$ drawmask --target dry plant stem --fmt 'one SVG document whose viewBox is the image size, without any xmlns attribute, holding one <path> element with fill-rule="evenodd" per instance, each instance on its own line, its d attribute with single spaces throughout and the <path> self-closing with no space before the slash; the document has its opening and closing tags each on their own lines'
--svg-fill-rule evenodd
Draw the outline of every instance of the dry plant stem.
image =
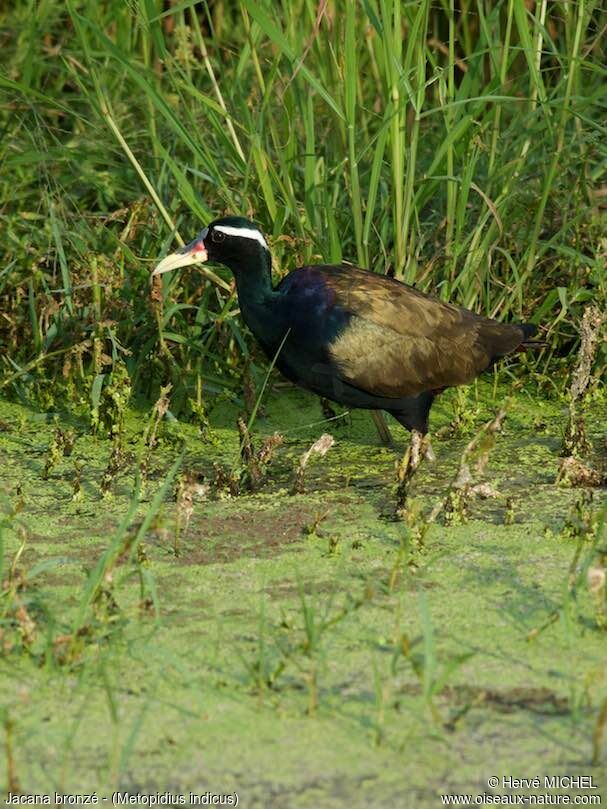
<svg viewBox="0 0 607 809">
<path fill-rule="evenodd" d="M 121 436 L 115 436 L 109 460 L 106 468 L 102 476 L 100 487 L 101 492 L 104 496 L 109 494 L 119 472 L 124 468 L 126 461 L 126 455 L 122 447 Z"/>
<path fill-rule="evenodd" d="M 279 432 L 265 438 L 257 452 L 254 448 L 250 431 L 243 418 L 239 417 L 237 421 L 237 426 L 240 437 L 241 459 L 246 469 L 246 474 L 243 482 L 247 483 L 250 489 L 254 491 L 260 487 L 264 478 L 265 467 L 270 463 L 276 450 L 283 443 L 283 437 Z"/>
<path fill-rule="evenodd" d="M 205 500 L 210 489 L 209 484 L 201 482 L 196 474 L 190 472 L 182 475 L 178 480 L 175 492 L 176 502 L 176 514 L 174 536 L 174 555 L 179 557 L 181 548 L 180 543 L 182 538 L 187 532 L 194 509 L 194 500 L 198 501 Z"/>
<path fill-rule="evenodd" d="M 580 329 L 581 343 L 578 360 L 573 376 L 570 392 L 570 398 L 573 403 L 579 401 L 587 390 L 591 377 L 592 365 L 596 354 L 600 332 L 606 317 L 606 313 L 601 311 L 594 305 L 590 305 L 585 309 Z"/>
<path fill-rule="evenodd" d="M 596 355 L 601 331 L 607 315 L 592 304 L 585 309 L 580 328 L 580 334 L 581 342 L 576 366 L 572 376 L 572 380 L 569 395 L 569 416 L 563 442 L 563 456 L 583 456 L 590 449 L 587 437 L 584 418 L 578 407 L 582 402 L 592 378 L 592 368 Z M 561 468 L 559 472 L 558 479 L 566 478 L 566 471 Z"/>
<path fill-rule="evenodd" d="M 281 446 L 284 440 L 282 434 L 276 432 L 265 439 L 257 453 L 258 460 L 263 467 L 267 466 L 273 459 L 276 449 Z"/>
<path fill-rule="evenodd" d="M 470 467 L 474 455 L 476 454 L 476 461 L 474 472 L 477 476 L 483 474 L 489 459 L 489 455 L 495 440 L 495 435 L 501 431 L 507 411 L 503 408 L 498 411 L 493 420 L 484 425 L 480 431 L 472 438 L 463 451 L 458 469 L 450 485 L 448 494 L 444 501 L 437 504 L 429 515 L 428 522 L 433 522 L 442 511 L 455 517 L 464 519 L 468 498 L 472 495 L 477 493 L 483 496 L 496 496 L 492 489 L 487 489 L 480 484 L 473 486 L 474 475 Z M 455 505 L 458 514 L 452 513 Z"/>
<path fill-rule="evenodd" d="M 160 389 L 160 395 L 153 408 L 152 414 L 143 434 L 143 445 L 139 468 L 142 481 L 146 482 L 149 467 L 153 451 L 157 444 L 157 432 L 164 417 L 168 411 L 170 406 L 170 401 L 168 395 L 172 388 L 172 384 L 168 384 Z M 118 464 L 121 460 L 118 456 L 115 460 Z"/>
<path fill-rule="evenodd" d="M 263 477 L 257 456 L 254 450 L 250 433 L 248 427 L 240 416 L 237 421 L 237 425 L 241 444 L 241 458 L 246 468 L 251 489 L 256 490 L 259 486 Z"/>
<path fill-rule="evenodd" d="M 578 458 L 573 455 L 569 455 L 561 460 L 555 482 L 558 486 L 560 484 L 575 487 L 597 487 L 603 485 L 607 479 L 606 475 L 587 465 Z"/>
<path fill-rule="evenodd" d="M 334 444 L 334 438 L 329 434 L 323 434 L 301 457 L 298 466 L 296 470 L 295 477 L 292 489 L 292 494 L 302 494 L 305 490 L 305 470 L 311 457 L 316 454 L 323 458 L 329 450 Z"/>
</svg>

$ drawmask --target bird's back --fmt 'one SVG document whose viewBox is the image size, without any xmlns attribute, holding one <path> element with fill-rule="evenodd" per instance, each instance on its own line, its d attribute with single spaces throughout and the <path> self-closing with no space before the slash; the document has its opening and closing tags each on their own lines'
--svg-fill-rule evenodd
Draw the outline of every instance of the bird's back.
<svg viewBox="0 0 607 809">
<path fill-rule="evenodd" d="M 322 349 L 343 381 L 378 396 L 399 397 L 415 395 L 423 391 L 436 390 L 469 382 L 498 358 L 516 349 L 534 330 L 533 326 L 500 323 L 457 306 L 441 301 L 397 280 L 347 265 L 316 265 L 303 267 L 288 275 L 277 288 L 284 309 L 289 311 L 293 330 L 299 332 L 299 343 L 305 337 L 316 352 Z"/>
</svg>

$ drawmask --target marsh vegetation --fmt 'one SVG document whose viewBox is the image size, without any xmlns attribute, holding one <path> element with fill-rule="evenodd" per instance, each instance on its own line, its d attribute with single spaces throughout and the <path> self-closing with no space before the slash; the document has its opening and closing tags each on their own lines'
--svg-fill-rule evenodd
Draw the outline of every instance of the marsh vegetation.
<svg viewBox="0 0 607 809">
<path fill-rule="evenodd" d="M 0 720 L 4 733 L 2 788 L 16 792 L 236 790 L 245 806 L 435 806 L 438 793 L 482 793 L 488 776 L 591 772 L 602 790 L 607 749 L 605 427 L 606 190 L 606 12 L 601 2 L 319 2 L 66 2 L 22 0 L 0 11 L 1 218 L 0 317 Z M 349 260 L 499 319 L 532 321 L 540 329 L 541 350 L 502 363 L 475 385 L 443 394 L 433 412 L 435 463 L 402 461 L 405 431 L 393 426 L 396 448 L 381 446 L 368 413 L 344 413 L 285 383 L 267 364 L 241 323 L 231 275 L 217 267 L 149 280 L 154 261 L 220 213 L 242 213 L 261 223 L 272 249 L 277 279 L 302 263 Z"/>
</svg>

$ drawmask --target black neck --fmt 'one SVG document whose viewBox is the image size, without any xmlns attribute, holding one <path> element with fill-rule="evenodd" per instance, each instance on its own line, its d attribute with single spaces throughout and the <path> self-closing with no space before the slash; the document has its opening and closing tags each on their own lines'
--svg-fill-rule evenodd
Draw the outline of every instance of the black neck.
<svg viewBox="0 0 607 809">
<path fill-rule="evenodd" d="M 255 252 L 233 261 L 226 261 L 227 266 L 231 269 L 235 277 L 238 295 L 241 308 L 247 304 L 261 304 L 271 298 L 273 293 L 271 271 L 271 254 L 259 244 Z"/>
<path fill-rule="evenodd" d="M 284 337 L 288 325 L 285 321 L 285 313 L 281 305 L 281 295 L 273 290 L 271 274 L 271 255 L 260 244 L 255 251 L 244 257 L 240 256 L 238 260 L 224 261 L 234 274 L 241 313 L 246 324 L 262 345 L 271 358 Z"/>
</svg>

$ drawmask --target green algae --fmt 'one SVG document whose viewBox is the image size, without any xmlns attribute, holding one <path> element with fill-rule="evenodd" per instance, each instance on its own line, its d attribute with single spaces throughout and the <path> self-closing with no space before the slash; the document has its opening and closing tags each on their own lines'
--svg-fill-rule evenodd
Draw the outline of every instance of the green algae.
<svg viewBox="0 0 607 809">
<path fill-rule="evenodd" d="M 24 792 L 143 791 L 237 791 L 245 806 L 435 806 L 441 792 L 483 793 L 488 775 L 525 777 L 590 772 L 601 789 L 607 789 L 604 755 L 593 769 L 593 735 L 605 690 L 605 635 L 597 624 L 593 599 L 584 586 L 568 589 L 576 541 L 560 532 L 580 493 L 555 485 L 563 417 L 557 402 L 536 402 L 522 392 L 511 399 L 508 417 L 484 475 L 500 496 L 471 502 L 468 523 L 446 527 L 439 518 L 425 533 L 421 551 L 410 542 L 411 529 L 393 518 L 393 496 L 398 448 L 379 447 L 371 420 L 363 412 L 327 425 L 313 396 L 290 390 L 270 398 L 253 435 L 285 434 L 260 491 L 233 497 L 212 490 L 215 463 L 234 470 L 240 464 L 235 408 L 227 405 L 211 417 L 211 436 L 203 439 L 195 426 L 165 420 L 147 463 L 147 476 L 130 531 L 141 525 L 174 460 L 183 452 L 182 468 L 212 486 L 196 501 L 175 557 L 176 503 L 168 496 L 146 532 L 138 561 L 120 560 L 108 582 L 115 605 L 100 615 L 80 654 L 67 661 L 54 653 L 58 634 L 71 628 L 92 570 L 131 506 L 147 413 L 129 411 L 124 426 L 125 464 L 104 498 L 100 486 L 112 449 L 111 442 L 91 435 L 86 424 L 60 417 L 59 425 L 74 432 L 72 454 L 57 459 L 43 480 L 56 419 L 7 402 L 0 407 L 0 485 L 6 515 L 4 558 L 10 559 L 24 541 L 18 566 L 24 573 L 52 560 L 35 578 L 35 642 L 29 651 L 0 653 L 0 708 L 11 721 L 14 769 Z M 489 385 L 472 388 L 468 434 L 447 435 L 453 399 L 444 396 L 436 411 L 435 464 L 423 464 L 413 481 L 413 496 L 421 516 L 444 498 L 470 435 L 500 404 Z M 305 494 L 290 495 L 298 458 L 325 430 L 333 433 L 337 444 L 306 470 Z M 589 412 L 588 432 L 600 456 L 605 409 L 599 402 Z M 138 573 L 147 575 L 158 610 L 142 610 Z M 74 475 L 80 476 L 80 496 L 74 498 Z M 581 561 L 594 546 L 584 538 Z M 394 437 L 404 443 L 405 432 L 396 427 Z M 504 525 L 509 501 L 513 524 Z"/>
</svg>

